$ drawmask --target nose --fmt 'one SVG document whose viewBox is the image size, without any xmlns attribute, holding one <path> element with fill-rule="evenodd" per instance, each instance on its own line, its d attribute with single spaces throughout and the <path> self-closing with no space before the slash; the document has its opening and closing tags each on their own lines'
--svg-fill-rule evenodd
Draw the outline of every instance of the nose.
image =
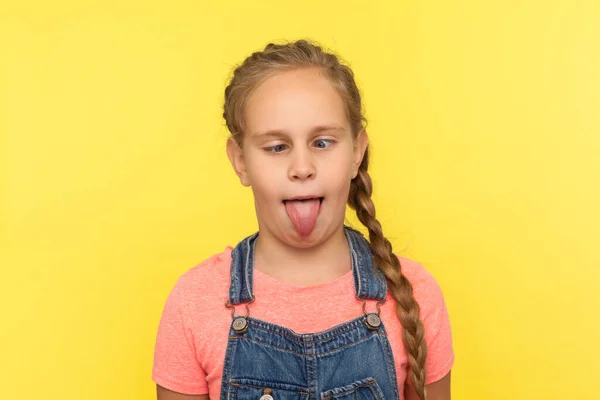
<svg viewBox="0 0 600 400">
<path fill-rule="evenodd" d="M 302 180 L 313 179 L 316 175 L 316 168 L 311 154 L 309 150 L 298 150 L 294 151 L 292 156 L 288 174 L 290 180 Z"/>
</svg>

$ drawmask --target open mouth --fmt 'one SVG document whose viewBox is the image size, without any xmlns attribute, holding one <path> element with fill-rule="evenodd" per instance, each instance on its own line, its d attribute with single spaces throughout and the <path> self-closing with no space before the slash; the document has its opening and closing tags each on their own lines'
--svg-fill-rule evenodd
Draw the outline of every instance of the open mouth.
<svg viewBox="0 0 600 400">
<path fill-rule="evenodd" d="M 300 198 L 284 199 L 283 202 L 284 204 L 291 201 L 306 202 L 316 200 L 318 199 L 320 203 L 322 203 L 324 199 L 324 197 L 308 197 L 306 198 Z"/>
</svg>

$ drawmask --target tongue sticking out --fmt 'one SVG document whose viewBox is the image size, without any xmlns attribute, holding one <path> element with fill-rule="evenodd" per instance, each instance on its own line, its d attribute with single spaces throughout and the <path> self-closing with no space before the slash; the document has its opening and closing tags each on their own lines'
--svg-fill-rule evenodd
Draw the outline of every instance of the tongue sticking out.
<svg viewBox="0 0 600 400">
<path fill-rule="evenodd" d="M 285 202 L 286 211 L 294 226 L 298 233 L 303 236 L 308 236 L 313 231 L 320 208 L 320 199 L 311 199 L 309 200 L 290 200 Z"/>
</svg>

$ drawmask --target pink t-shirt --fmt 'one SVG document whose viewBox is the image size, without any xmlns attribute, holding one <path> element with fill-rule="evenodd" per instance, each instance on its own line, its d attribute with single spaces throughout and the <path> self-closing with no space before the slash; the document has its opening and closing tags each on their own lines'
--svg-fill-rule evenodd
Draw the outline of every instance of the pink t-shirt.
<svg viewBox="0 0 600 400">
<path fill-rule="evenodd" d="M 222 253 L 214 255 L 181 276 L 167 299 L 160 323 L 156 343 L 152 379 L 158 384 L 173 391 L 185 394 L 209 394 L 211 399 L 219 399 L 225 354 L 231 322 L 231 311 L 225 307 L 230 283 L 230 267 L 232 247 L 227 247 Z M 255 300 L 250 306 L 250 316 L 262 320 L 289 328 L 299 334 L 320 332 L 353 319 L 362 315 L 362 302 L 355 298 L 352 271 L 332 281 L 319 285 L 304 287 L 282 282 L 255 269 L 254 274 L 254 288 Z M 419 263 L 400 257 L 403 273 L 413 285 L 414 295 L 421 308 L 421 317 L 424 322 L 428 348 L 426 385 L 444 377 L 450 370 L 454 361 L 450 324 L 447 310 L 442 293 L 436 281 Z M 393 353 L 399 386 L 399 393 L 403 393 L 407 378 L 407 354 L 401 338 L 401 325 L 396 315 L 395 300 L 388 292 L 387 301 L 381 305 L 381 315 Z M 244 314 L 246 308 L 242 305 L 236 307 L 236 314 Z M 368 301 L 367 311 L 375 311 L 375 302 Z"/>
</svg>

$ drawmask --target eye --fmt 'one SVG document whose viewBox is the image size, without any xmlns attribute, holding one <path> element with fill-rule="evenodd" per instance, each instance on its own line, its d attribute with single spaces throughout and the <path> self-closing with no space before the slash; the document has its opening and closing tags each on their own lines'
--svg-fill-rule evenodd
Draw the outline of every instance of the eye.
<svg viewBox="0 0 600 400">
<path fill-rule="evenodd" d="M 329 139 L 319 139 L 314 142 L 315 146 L 321 149 L 323 149 L 327 148 L 331 145 L 335 142 L 334 141 Z M 328 145 L 329 143 L 329 146 Z"/>
<path fill-rule="evenodd" d="M 267 147 L 263 149 L 268 153 L 279 153 L 283 151 L 285 149 L 286 145 L 284 144 L 278 144 L 278 145 Z"/>
</svg>

